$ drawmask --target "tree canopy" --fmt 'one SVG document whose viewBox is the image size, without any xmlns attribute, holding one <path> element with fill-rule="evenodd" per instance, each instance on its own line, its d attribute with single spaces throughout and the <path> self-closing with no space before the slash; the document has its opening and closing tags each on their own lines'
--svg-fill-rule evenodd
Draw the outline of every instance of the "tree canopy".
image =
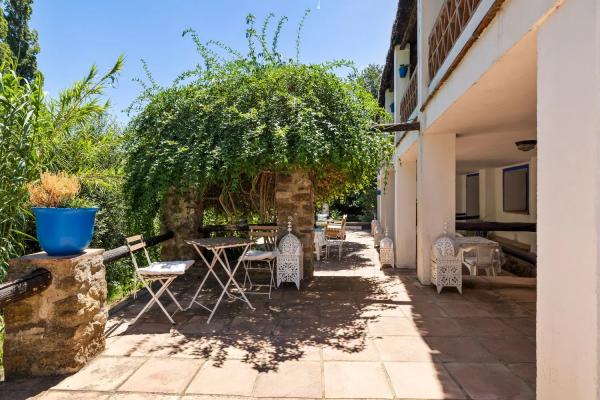
<svg viewBox="0 0 600 400">
<path fill-rule="evenodd" d="M 296 58 L 285 58 L 278 50 L 277 44 L 285 18 L 280 19 L 269 41 L 268 29 L 272 16 L 267 17 L 259 33 L 255 28 L 254 18 L 250 15 L 247 20 L 248 51 L 244 55 L 218 42 L 202 42 L 193 30 L 183 33 L 192 37 L 203 60 L 195 69 L 185 72 L 169 87 L 159 87 L 150 76 L 127 132 L 130 149 L 126 170 L 126 192 L 130 206 L 136 210 L 140 224 L 147 228 L 158 214 L 165 195 L 174 190 L 183 193 L 195 192 L 230 218 L 256 213 L 267 219 L 272 204 L 274 173 L 302 170 L 311 173 L 317 198 L 323 199 L 359 189 L 370 182 L 392 150 L 389 140 L 370 131 L 372 121 L 384 117 L 384 113 L 370 93 L 354 80 L 341 78 L 335 72 L 336 68 L 350 65 L 342 61 L 308 65 L 298 62 L 298 39 Z"/>
<path fill-rule="evenodd" d="M 16 71 L 18 75 L 31 81 L 34 78 L 37 71 L 37 55 L 40 50 L 38 42 L 38 38 L 37 31 L 29 28 L 28 24 L 31 16 L 33 0 L 0 0 L 0 63 L 12 60 L 16 66 Z"/>
</svg>

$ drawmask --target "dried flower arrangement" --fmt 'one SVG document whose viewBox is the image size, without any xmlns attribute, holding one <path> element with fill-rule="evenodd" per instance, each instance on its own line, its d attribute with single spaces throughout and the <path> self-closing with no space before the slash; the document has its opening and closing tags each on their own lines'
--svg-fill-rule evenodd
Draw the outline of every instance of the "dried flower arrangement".
<svg viewBox="0 0 600 400">
<path fill-rule="evenodd" d="M 31 205 L 35 207 L 67 207 L 71 206 L 72 201 L 77 197 L 80 191 L 80 184 L 78 178 L 67 174 L 63 172 L 55 173 L 46 172 L 42 173 L 39 181 L 29 183 L 27 186 Z"/>
</svg>

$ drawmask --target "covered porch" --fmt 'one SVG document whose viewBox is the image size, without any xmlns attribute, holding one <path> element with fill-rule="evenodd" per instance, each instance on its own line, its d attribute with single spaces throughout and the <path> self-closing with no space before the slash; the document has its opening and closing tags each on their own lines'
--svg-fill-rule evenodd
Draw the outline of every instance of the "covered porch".
<svg viewBox="0 0 600 400">
<path fill-rule="evenodd" d="M 502 278 L 502 285 L 482 277 L 466 279 L 463 297 L 452 289 L 445 289 L 439 296 L 432 287 L 422 285 L 413 271 L 380 267 L 372 237 L 365 231 L 348 232 L 345 255 L 340 262 L 336 257 L 316 264 L 314 279 L 299 291 L 291 286 L 275 291 L 272 301 L 258 295 L 250 298 L 257 310 L 253 312 L 238 302 L 225 305 L 210 324 L 206 324 L 207 312 L 197 309 L 175 314 L 177 324 L 173 328 L 156 306 L 134 326 L 126 325 L 145 301 L 142 297 L 112 312 L 106 331 L 107 339 L 106 350 L 79 372 L 68 377 L 38 378 L 0 384 L 0 397 L 18 399 L 36 395 L 43 399 L 140 399 L 275 398 L 383 398 L 464 399 L 494 396 L 498 398 L 535 398 L 535 292 L 533 280 Z M 180 281 L 175 291 L 184 301 L 192 296 L 198 281 L 189 279 Z"/>
</svg>

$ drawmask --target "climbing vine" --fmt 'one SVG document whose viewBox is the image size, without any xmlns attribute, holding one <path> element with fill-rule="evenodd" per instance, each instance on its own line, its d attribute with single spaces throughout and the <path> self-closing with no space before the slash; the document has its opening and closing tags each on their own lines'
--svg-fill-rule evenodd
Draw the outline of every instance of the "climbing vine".
<svg viewBox="0 0 600 400">
<path fill-rule="evenodd" d="M 247 17 L 247 52 L 243 54 L 217 41 L 203 42 L 193 30 L 186 30 L 183 35 L 191 37 L 201 57 L 201 62 L 195 68 L 181 73 L 170 87 L 160 87 L 149 74 L 138 101 L 130 108 L 134 115 L 128 129 L 129 158 L 126 167 L 126 192 L 129 204 L 135 211 L 140 227 L 147 229 L 158 214 L 166 194 L 175 190 L 182 194 L 192 191 L 204 199 L 205 205 L 219 210 L 229 219 L 255 213 L 265 220 L 273 217 L 273 191 L 276 173 L 302 170 L 311 173 L 317 199 L 325 199 L 359 189 L 370 182 L 391 152 L 390 140 L 369 130 L 373 121 L 384 118 L 384 110 L 379 107 L 371 94 L 358 84 L 335 73 L 341 67 L 352 67 L 348 61 L 336 61 L 319 64 L 301 64 L 297 53 L 295 58 L 285 58 L 277 48 L 286 18 L 279 19 L 271 35 L 272 14 L 263 23 L 261 29 L 256 30 L 254 16 Z M 300 39 L 295 48 L 299 54 Z"/>
</svg>

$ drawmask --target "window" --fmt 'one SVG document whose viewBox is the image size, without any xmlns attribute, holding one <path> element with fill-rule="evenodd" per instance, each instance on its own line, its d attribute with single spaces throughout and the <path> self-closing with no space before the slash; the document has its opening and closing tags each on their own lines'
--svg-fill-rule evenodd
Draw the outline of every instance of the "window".
<svg viewBox="0 0 600 400">
<path fill-rule="evenodd" d="M 522 165 L 503 169 L 503 208 L 504 212 L 529 213 L 529 165 Z"/>
<path fill-rule="evenodd" d="M 467 219 L 475 219 L 479 218 L 479 173 L 475 173 L 466 175 L 466 215 Z"/>
</svg>

